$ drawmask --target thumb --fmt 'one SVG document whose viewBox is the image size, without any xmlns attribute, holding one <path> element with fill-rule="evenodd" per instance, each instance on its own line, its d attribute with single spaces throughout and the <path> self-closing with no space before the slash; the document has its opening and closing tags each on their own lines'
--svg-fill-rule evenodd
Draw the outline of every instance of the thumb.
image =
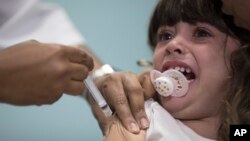
<svg viewBox="0 0 250 141">
<path fill-rule="evenodd" d="M 83 50 L 79 48 L 65 46 L 66 53 L 68 58 L 72 63 L 76 63 L 84 65 L 90 69 L 88 70 L 92 70 L 94 66 L 93 58 L 90 56 Z"/>
</svg>

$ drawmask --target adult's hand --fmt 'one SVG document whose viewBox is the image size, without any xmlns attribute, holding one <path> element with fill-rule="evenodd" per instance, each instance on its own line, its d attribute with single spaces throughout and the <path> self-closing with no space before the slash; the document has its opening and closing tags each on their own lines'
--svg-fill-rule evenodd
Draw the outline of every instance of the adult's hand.
<svg viewBox="0 0 250 141">
<path fill-rule="evenodd" d="M 93 69 L 93 59 L 89 56 L 82 50 L 78 48 L 70 47 L 57 44 L 45 44 L 32 40 L 21 43 L 0 51 L 0 102 L 3 102 L 18 105 L 29 105 L 33 104 L 37 105 L 46 104 L 50 104 L 56 101 L 61 97 L 63 93 L 74 95 L 79 95 L 83 92 L 84 86 L 83 81 L 91 70 Z"/>
<path fill-rule="evenodd" d="M 110 125 L 109 131 L 105 136 L 104 141 L 145 141 L 146 139 L 146 132 L 145 130 L 141 130 L 139 133 L 135 134 L 134 134 L 130 132 L 126 129 L 124 127 L 121 123 L 119 119 L 118 120 L 115 116 L 111 118 L 112 122 L 111 127 Z"/>
<path fill-rule="evenodd" d="M 124 127 L 129 131 L 133 133 L 139 133 L 141 129 L 145 129 L 149 127 L 149 122 L 144 109 L 144 101 L 149 98 L 153 97 L 155 93 L 149 77 L 149 72 L 145 72 L 139 75 L 134 74 L 129 72 L 117 72 L 101 77 L 96 80 L 96 84 L 103 95 L 107 102 L 121 122 Z M 109 130 L 111 123 L 112 125 L 112 120 L 106 118 L 97 105 L 93 100 L 91 96 L 89 96 L 89 100 L 94 114 L 97 119 L 102 130 L 105 136 Z"/>
<path fill-rule="evenodd" d="M 247 29 L 250 31 L 250 14 L 249 16 L 250 8 L 250 4 L 249 0 L 222 0 L 223 2 L 223 11 L 227 14 L 232 15 L 234 17 L 234 21 L 236 25 Z"/>
</svg>

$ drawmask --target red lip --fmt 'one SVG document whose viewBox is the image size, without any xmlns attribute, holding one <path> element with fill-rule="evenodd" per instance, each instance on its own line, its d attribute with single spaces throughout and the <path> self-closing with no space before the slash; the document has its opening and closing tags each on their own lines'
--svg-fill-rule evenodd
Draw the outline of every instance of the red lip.
<svg viewBox="0 0 250 141">
<path fill-rule="evenodd" d="M 187 64 L 181 61 L 174 60 L 172 61 L 168 61 L 164 63 L 161 69 L 161 72 L 163 72 L 169 69 L 169 68 L 180 67 L 190 68 L 192 71 L 192 68 Z"/>
</svg>

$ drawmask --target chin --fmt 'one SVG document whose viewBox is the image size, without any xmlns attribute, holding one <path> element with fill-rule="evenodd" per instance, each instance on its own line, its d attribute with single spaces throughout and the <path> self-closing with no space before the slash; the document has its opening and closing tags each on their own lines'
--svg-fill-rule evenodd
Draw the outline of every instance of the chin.
<svg viewBox="0 0 250 141">
<path fill-rule="evenodd" d="M 160 100 L 161 104 L 165 110 L 166 109 L 169 113 L 173 114 L 171 113 L 175 113 L 181 111 L 187 107 L 187 103 L 188 103 L 187 99 L 186 99 L 183 97 L 175 97 L 172 96 L 168 97 L 160 97 Z"/>
</svg>

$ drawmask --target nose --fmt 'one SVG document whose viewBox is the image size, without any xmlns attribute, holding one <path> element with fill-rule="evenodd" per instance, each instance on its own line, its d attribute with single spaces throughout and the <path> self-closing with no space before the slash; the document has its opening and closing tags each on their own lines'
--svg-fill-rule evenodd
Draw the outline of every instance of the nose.
<svg viewBox="0 0 250 141">
<path fill-rule="evenodd" d="M 184 40 L 176 37 L 173 39 L 167 44 L 165 49 L 166 55 L 184 55 L 185 53 L 185 49 L 186 51 L 185 46 L 185 42 L 183 41 Z"/>
</svg>

